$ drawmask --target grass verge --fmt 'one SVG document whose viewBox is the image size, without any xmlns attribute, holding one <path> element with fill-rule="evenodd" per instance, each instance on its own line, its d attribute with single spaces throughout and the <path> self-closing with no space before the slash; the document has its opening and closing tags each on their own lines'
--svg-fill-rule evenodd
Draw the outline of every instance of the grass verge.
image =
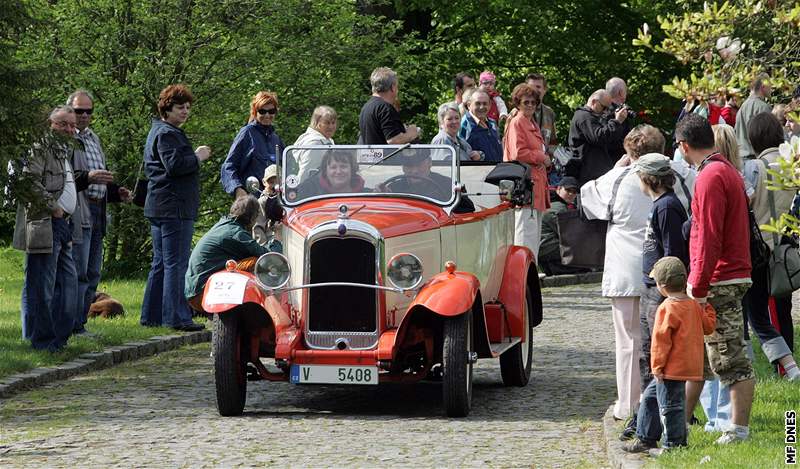
<svg viewBox="0 0 800 469">
<path fill-rule="evenodd" d="M 88 320 L 87 329 L 97 337 L 91 338 L 81 336 L 71 337 L 66 347 L 58 353 L 51 353 L 32 349 L 29 342 L 22 339 L 20 311 L 21 292 L 24 275 L 24 253 L 10 248 L 1 248 L 0 253 L 0 379 L 6 376 L 42 366 L 56 365 L 70 360 L 84 353 L 102 350 L 106 347 L 149 338 L 154 336 L 174 334 L 173 330 L 165 327 L 151 328 L 141 326 L 139 322 L 145 285 L 145 280 L 102 280 L 97 290 L 107 292 L 124 305 L 126 315 L 111 319 L 96 318 Z M 202 322 L 201 318 L 195 319 Z"/>
<path fill-rule="evenodd" d="M 681 469 L 698 467 L 704 469 L 721 468 L 773 468 L 784 467 L 785 435 L 784 413 L 789 410 L 800 411 L 800 383 L 791 383 L 783 379 L 778 378 L 758 346 L 757 340 L 753 340 L 756 359 L 754 365 L 757 376 L 757 381 L 750 423 L 751 438 L 747 442 L 722 446 L 713 443 L 721 433 L 707 433 L 701 429 L 706 420 L 700 407 L 695 410 L 695 414 L 701 421 L 701 425 L 692 426 L 689 435 L 688 446 L 667 454 L 655 460 L 650 461 L 646 467 L 656 467 Z M 795 327 L 795 343 L 800 343 L 800 328 Z"/>
</svg>

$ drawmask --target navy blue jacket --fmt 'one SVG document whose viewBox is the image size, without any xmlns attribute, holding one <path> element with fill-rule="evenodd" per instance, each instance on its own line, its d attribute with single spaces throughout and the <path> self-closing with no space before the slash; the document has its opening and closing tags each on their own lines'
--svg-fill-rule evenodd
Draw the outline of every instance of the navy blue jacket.
<svg viewBox="0 0 800 469">
<path fill-rule="evenodd" d="M 250 176 L 256 177 L 260 184 L 264 174 L 264 170 L 270 165 L 276 163 L 276 158 L 281 156 L 276 154 L 276 147 L 281 154 L 285 146 L 280 137 L 276 134 L 273 126 L 263 126 L 254 120 L 240 129 L 231 146 L 227 156 L 220 170 L 221 180 L 224 190 L 232 195 L 239 186 L 244 188 L 246 179 Z"/>
<path fill-rule="evenodd" d="M 664 256 L 673 256 L 679 258 L 688 269 L 689 261 L 688 243 L 683 233 L 683 225 L 688 218 L 686 210 L 674 192 L 670 190 L 666 192 L 654 201 L 650 218 L 646 231 L 643 247 L 643 282 L 650 287 L 656 287 L 656 282 L 649 275 L 656 262 Z"/>
<path fill-rule="evenodd" d="M 183 130 L 160 119 L 153 119 L 144 150 L 144 173 L 149 182 L 144 211 L 145 217 L 196 219 L 199 205 L 199 162 L 191 145 Z"/>
</svg>

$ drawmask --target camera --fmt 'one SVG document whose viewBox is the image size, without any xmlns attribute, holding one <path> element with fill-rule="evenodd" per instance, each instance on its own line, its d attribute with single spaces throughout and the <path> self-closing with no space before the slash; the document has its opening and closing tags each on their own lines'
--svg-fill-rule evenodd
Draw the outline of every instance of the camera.
<svg viewBox="0 0 800 469">
<path fill-rule="evenodd" d="M 627 110 L 627 117 L 628 119 L 632 119 L 638 117 L 638 113 L 631 108 L 626 104 L 622 105 L 623 109 Z"/>
</svg>

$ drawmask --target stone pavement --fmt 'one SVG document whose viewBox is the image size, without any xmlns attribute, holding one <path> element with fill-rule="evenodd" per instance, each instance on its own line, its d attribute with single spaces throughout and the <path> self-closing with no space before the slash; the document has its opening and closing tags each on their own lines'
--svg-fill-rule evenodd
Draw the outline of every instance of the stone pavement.
<svg viewBox="0 0 800 469">
<path fill-rule="evenodd" d="M 442 417 L 440 384 L 367 386 L 298 386 L 285 383 L 248 382 L 248 400 L 243 417 L 222 418 L 216 412 L 209 344 L 200 344 L 55 383 L 0 401 L 0 467 L 227 467 L 287 465 L 297 466 L 578 467 L 602 467 L 607 465 L 601 418 L 614 397 L 613 332 L 608 302 L 599 296 L 598 284 L 545 289 L 545 318 L 534 334 L 534 369 L 531 383 L 525 388 L 503 388 L 497 361 L 480 361 L 476 367 L 472 413 L 465 420 Z"/>
</svg>

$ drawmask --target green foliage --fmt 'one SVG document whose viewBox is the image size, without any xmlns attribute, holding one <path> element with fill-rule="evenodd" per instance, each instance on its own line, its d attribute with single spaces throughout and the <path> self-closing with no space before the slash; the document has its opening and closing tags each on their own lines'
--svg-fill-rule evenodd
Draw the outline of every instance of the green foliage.
<svg viewBox="0 0 800 469">
<path fill-rule="evenodd" d="M 214 154 L 202 167 L 201 209 L 197 230 L 200 234 L 225 212 L 230 201 L 219 184 L 219 168 L 238 129 L 248 121 L 250 97 L 262 89 L 277 91 L 282 109 L 276 120 L 277 131 L 289 145 L 304 130 L 315 105 L 330 104 L 339 111 L 341 126 L 336 138 L 341 144 L 356 141 L 358 111 L 369 93 L 367 77 L 376 64 L 394 65 L 407 53 L 404 45 L 392 41 L 400 25 L 380 17 L 361 15 L 351 1 L 259 0 L 173 0 L 155 1 L 111 0 L 60 2 L 32 0 L 26 1 L 41 28 L 27 31 L 20 39 L 18 55 L 31 65 L 47 64 L 57 79 L 36 88 L 36 96 L 43 102 L 60 105 L 75 88 L 86 88 L 94 94 L 96 111 L 92 126 L 102 139 L 109 165 L 120 183 L 132 187 L 139 171 L 144 143 L 160 90 L 170 83 L 183 82 L 189 85 L 195 97 L 192 115 L 185 128 L 194 145 L 209 144 Z M 107 244 L 107 266 L 118 274 L 139 275 L 145 272 L 150 250 L 148 223 L 137 206 L 114 206 Z"/>
<path fill-rule="evenodd" d="M 661 40 L 656 41 L 647 23 L 641 27 L 633 44 L 655 51 L 670 54 L 694 71 L 690 76 L 675 77 L 670 84 L 664 85 L 664 90 L 672 96 L 681 99 L 690 95 L 713 96 L 720 92 L 741 91 L 746 89 L 758 72 L 768 72 L 771 76 L 770 83 L 774 89 L 790 92 L 795 85 L 800 67 L 800 7 L 790 2 L 765 2 L 753 0 L 732 0 L 723 2 L 705 2 L 702 7 L 678 14 L 669 14 L 658 17 Z"/>
</svg>

